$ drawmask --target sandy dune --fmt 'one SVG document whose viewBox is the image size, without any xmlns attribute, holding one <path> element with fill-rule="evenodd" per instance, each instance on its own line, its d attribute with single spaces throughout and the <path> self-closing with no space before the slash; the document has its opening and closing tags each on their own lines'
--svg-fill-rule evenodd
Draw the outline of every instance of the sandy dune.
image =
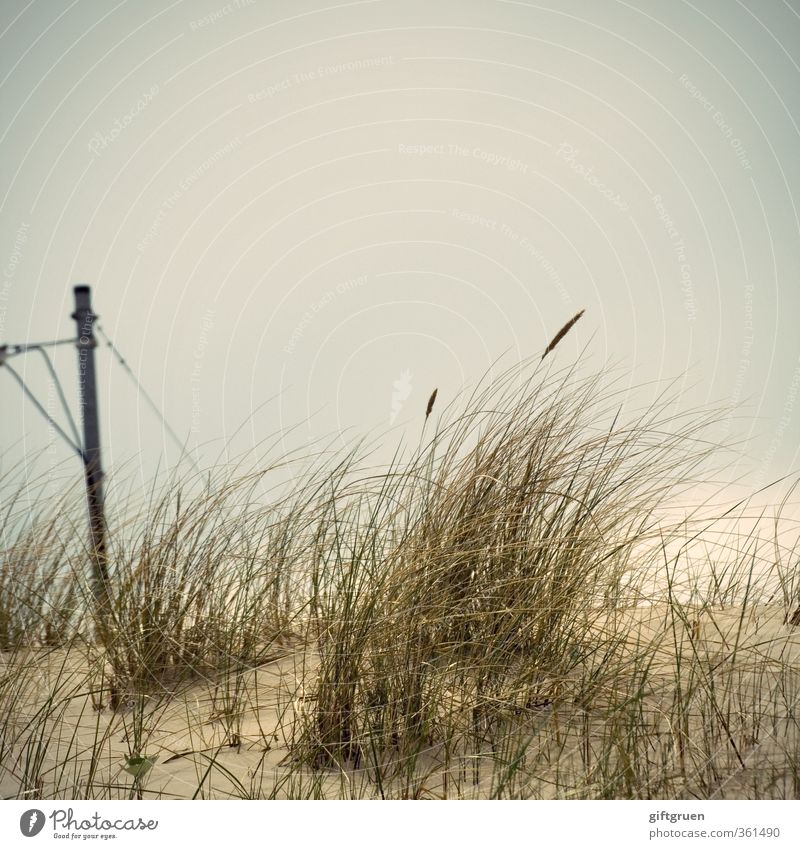
<svg viewBox="0 0 800 849">
<path fill-rule="evenodd" d="M 147 796 L 167 798 L 416 796 L 487 797 L 498 791 L 498 767 L 489 750 L 452 756 L 445 767 L 438 746 L 418 754 L 412 775 L 386 774 L 386 781 L 375 781 L 374 770 L 352 766 L 314 770 L 292 761 L 289 747 L 305 711 L 313 711 L 314 661 L 312 653 L 296 649 L 263 666 L 218 682 L 204 681 L 174 690 L 154 688 L 136 703 L 116 712 L 97 704 L 100 674 L 85 652 L 76 649 L 1 656 L 4 755 L 0 767 L 0 796 L 66 798 Z M 597 692 L 591 705 L 569 703 L 543 681 L 538 704 L 520 705 L 516 693 L 505 693 L 509 733 L 527 741 L 524 762 L 508 795 L 549 797 L 605 795 L 611 766 L 624 784 L 611 795 L 731 797 L 796 797 L 800 754 L 796 709 L 800 691 L 800 629 L 785 623 L 786 611 L 777 605 L 722 609 L 687 608 L 684 623 L 663 605 L 619 610 L 597 621 L 598 633 L 627 633 L 632 669 L 637 655 L 650 656 L 637 709 L 642 721 L 619 724 L 620 694 Z M 131 751 L 156 760 L 138 788 L 124 767 Z"/>
</svg>

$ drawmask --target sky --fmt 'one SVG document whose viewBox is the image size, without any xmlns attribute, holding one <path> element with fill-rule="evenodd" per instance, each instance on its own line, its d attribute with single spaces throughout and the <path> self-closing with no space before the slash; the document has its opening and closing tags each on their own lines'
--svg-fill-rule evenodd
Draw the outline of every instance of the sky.
<svg viewBox="0 0 800 849">
<path fill-rule="evenodd" d="M 418 436 L 426 402 L 434 386 L 444 404 L 488 374 L 540 354 L 556 330 L 581 308 L 586 313 L 554 353 L 554 365 L 614 366 L 638 404 L 676 380 L 682 409 L 711 405 L 726 409 L 712 436 L 738 445 L 725 477 L 753 490 L 800 468 L 800 254 L 798 247 L 800 1 L 795 0 L 674 2 L 598 0 L 359 0 L 355 2 L 212 0 L 100 2 L 96 0 L 4 0 L 0 20 L 0 263 L 0 343 L 19 344 L 72 337 L 73 285 L 89 284 L 101 325 L 198 466 L 230 462 L 273 441 L 370 438 L 387 447 Z M 156 470 L 189 463 L 109 348 L 97 348 L 103 455 L 107 469 L 146 483 Z M 80 472 L 79 461 L 0 367 L 0 471 L 51 475 L 58 484 Z M 41 356 L 31 353 L 8 360 L 63 427 L 56 386 Z M 76 410 L 77 360 L 72 345 L 50 351 L 69 404 Z"/>
</svg>

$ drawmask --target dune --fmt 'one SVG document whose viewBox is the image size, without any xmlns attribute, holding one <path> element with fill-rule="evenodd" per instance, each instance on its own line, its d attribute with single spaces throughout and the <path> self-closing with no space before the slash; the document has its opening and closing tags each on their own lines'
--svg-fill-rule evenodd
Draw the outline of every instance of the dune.
<svg viewBox="0 0 800 849">
<path fill-rule="evenodd" d="M 595 619 L 599 641 L 624 633 L 629 676 L 623 664 L 581 705 L 565 681 L 540 680 L 538 698 L 525 701 L 522 691 L 503 693 L 496 716 L 504 716 L 500 737 L 445 749 L 439 741 L 409 757 L 321 767 L 298 761 L 293 752 L 306 713 L 312 712 L 318 665 L 313 651 L 292 648 L 261 666 L 186 685 L 155 687 L 112 710 L 101 686 L 102 660 L 85 647 L 5 652 L 0 659 L 3 681 L 16 680 L 15 689 L 4 688 L 3 754 L 0 788 L 2 798 L 488 798 L 502 794 L 530 798 L 592 798 L 598 796 L 661 798 L 794 798 L 800 788 L 800 753 L 796 711 L 800 687 L 800 630 L 787 623 L 783 605 L 715 608 L 658 604 L 604 612 Z M 124 769 L 133 750 L 154 762 L 152 768 L 138 781 Z M 522 762 L 502 787 L 510 752 Z M 452 712 L 447 719 L 455 735 L 458 724 Z"/>
</svg>

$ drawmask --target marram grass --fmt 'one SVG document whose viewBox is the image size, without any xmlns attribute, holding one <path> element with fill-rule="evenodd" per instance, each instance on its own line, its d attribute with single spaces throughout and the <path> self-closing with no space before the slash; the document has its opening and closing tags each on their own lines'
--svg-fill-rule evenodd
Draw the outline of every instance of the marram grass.
<svg viewBox="0 0 800 849">
<path fill-rule="evenodd" d="M 102 643 L 96 641 L 81 502 L 66 502 L 27 523 L 7 512 L 0 572 L 0 795 L 15 798 L 473 798 L 795 798 L 800 788 L 798 656 L 796 550 L 744 533 L 721 549 L 701 544 L 714 523 L 675 516 L 672 509 L 714 465 L 710 412 L 674 415 L 670 396 L 626 416 L 626 390 L 607 375 L 545 370 L 537 364 L 514 368 L 433 416 L 434 430 L 418 448 L 377 469 L 360 448 L 307 458 L 287 457 L 238 477 L 226 470 L 201 481 L 174 481 L 136 510 L 119 511 L 110 521 L 110 623 Z M 547 355 L 578 320 L 580 312 L 552 339 Z M 434 392 L 418 425 L 432 416 Z"/>
</svg>

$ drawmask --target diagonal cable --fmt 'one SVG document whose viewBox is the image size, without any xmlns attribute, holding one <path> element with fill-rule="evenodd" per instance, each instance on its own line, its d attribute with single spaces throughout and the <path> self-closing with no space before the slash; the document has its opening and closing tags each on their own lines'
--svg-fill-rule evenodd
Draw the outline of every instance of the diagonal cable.
<svg viewBox="0 0 800 849">
<path fill-rule="evenodd" d="M 67 344 L 75 344 L 78 340 L 74 338 L 65 339 L 36 343 L 4 344 L 3 348 L 7 349 L 5 352 L 6 357 L 23 354 L 30 350 L 37 348 L 54 347 Z"/>
<path fill-rule="evenodd" d="M 181 457 L 186 456 L 196 471 L 201 472 L 198 464 L 186 450 L 186 445 L 180 439 L 168 422 L 158 406 L 143 387 L 138 378 L 114 344 L 98 323 L 95 327 L 97 332 L 104 340 L 120 364 L 135 384 L 138 390 L 153 412 L 157 415 L 170 436 L 181 451 Z"/>
<path fill-rule="evenodd" d="M 29 350 L 38 350 L 44 359 L 59 396 L 63 409 L 68 421 L 76 444 L 80 445 L 82 441 L 78 431 L 77 427 L 66 400 L 61 383 L 50 359 L 45 350 L 39 345 L 29 346 Z"/>
<path fill-rule="evenodd" d="M 22 377 L 7 362 L 2 365 L 15 379 L 22 389 L 24 393 L 31 401 L 45 418 L 79 456 L 84 460 L 84 455 L 81 447 L 72 440 L 41 404 L 25 383 Z"/>
</svg>

